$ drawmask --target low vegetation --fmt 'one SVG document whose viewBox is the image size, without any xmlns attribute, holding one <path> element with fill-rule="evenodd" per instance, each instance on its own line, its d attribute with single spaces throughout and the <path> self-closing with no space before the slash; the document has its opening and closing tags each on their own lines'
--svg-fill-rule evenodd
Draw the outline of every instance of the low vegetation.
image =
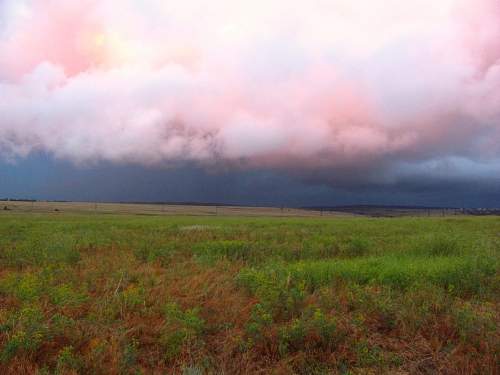
<svg viewBox="0 0 500 375">
<path fill-rule="evenodd" d="M 495 374 L 499 366 L 500 275 L 500 219 L 496 217 L 410 218 L 386 219 L 350 218 L 277 218 L 120 216 L 91 214 L 44 214 L 5 212 L 0 214 L 0 374 L 147 374 L 152 373 L 199 374 Z"/>
</svg>

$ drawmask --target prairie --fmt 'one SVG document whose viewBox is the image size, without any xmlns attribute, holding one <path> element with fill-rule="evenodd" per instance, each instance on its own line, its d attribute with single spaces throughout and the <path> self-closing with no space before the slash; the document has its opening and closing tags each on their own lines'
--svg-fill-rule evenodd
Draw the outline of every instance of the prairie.
<svg viewBox="0 0 500 375">
<path fill-rule="evenodd" d="M 437 374 L 496 374 L 499 362 L 500 278 L 500 217 L 409 217 L 388 219 L 327 215 L 281 216 L 281 210 L 266 216 L 262 211 L 248 217 L 237 216 L 186 216 L 186 211 L 154 216 L 92 212 L 92 207 L 78 212 L 30 212 L 29 205 L 25 209 L 0 212 L 0 373 L 5 374 Z"/>
</svg>

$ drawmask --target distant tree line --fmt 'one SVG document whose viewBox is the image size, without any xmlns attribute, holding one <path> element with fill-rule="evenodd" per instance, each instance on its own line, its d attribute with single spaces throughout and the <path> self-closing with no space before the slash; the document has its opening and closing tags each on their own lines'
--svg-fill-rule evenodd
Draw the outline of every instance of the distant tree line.
<svg viewBox="0 0 500 375">
<path fill-rule="evenodd" d="M 1 198 L 0 201 L 4 201 L 19 202 L 37 202 L 37 200 L 31 199 L 22 199 L 6 198 Z"/>
</svg>

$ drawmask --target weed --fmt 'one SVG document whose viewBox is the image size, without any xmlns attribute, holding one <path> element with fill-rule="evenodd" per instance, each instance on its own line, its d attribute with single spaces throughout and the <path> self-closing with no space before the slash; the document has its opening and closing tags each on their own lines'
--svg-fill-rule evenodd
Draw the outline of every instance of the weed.
<svg viewBox="0 0 500 375">
<path fill-rule="evenodd" d="M 265 330 L 272 326 L 273 320 L 272 314 L 266 310 L 262 304 L 257 304 L 252 308 L 251 318 L 249 322 L 246 327 L 246 331 L 247 335 L 252 342 L 257 342 L 263 340 L 265 334 Z"/>
<path fill-rule="evenodd" d="M 60 313 L 57 313 L 52 316 L 51 321 L 51 326 L 50 326 L 52 334 L 57 335 L 61 335 L 61 336 L 65 335 L 69 336 L 69 331 L 71 332 L 74 328 L 77 322 L 73 319 Z"/>
<path fill-rule="evenodd" d="M 38 300 L 45 291 L 45 283 L 40 274 L 30 273 L 20 274 L 12 273 L 0 281 L 0 293 L 11 295 L 23 302 L 30 302 Z"/>
<path fill-rule="evenodd" d="M 184 367 L 182 371 L 182 375 L 203 375 L 204 373 L 203 369 L 197 366 L 186 366 L 188 367 Z"/>
<path fill-rule="evenodd" d="M 365 367 L 376 366 L 378 367 L 382 365 L 384 360 L 381 349 L 376 345 L 371 344 L 366 341 L 361 341 L 356 344 L 356 348 L 357 362 L 360 367 Z"/>
<path fill-rule="evenodd" d="M 459 238 L 456 236 L 441 234 L 435 234 L 424 237 L 415 243 L 413 251 L 414 254 L 424 256 L 437 256 L 439 257 L 460 255 L 463 250 L 463 246 Z"/>
<path fill-rule="evenodd" d="M 441 288 L 436 288 L 431 285 L 425 283 L 421 283 L 413 286 L 404 293 L 396 302 L 399 302 L 396 312 L 397 319 L 402 326 L 407 330 L 414 333 L 421 329 L 427 327 L 432 330 L 432 320 L 438 319 L 441 316 L 443 316 L 449 312 L 453 303 L 453 299 Z"/>
<path fill-rule="evenodd" d="M 469 302 L 457 307 L 453 308 L 453 315 L 459 335 L 462 341 L 467 341 L 472 342 L 478 346 L 482 340 L 489 340 L 494 343 L 495 339 L 495 332 L 496 330 L 495 311 L 478 307 Z"/>
<path fill-rule="evenodd" d="M 51 301 L 54 305 L 59 306 L 70 306 L 75 307 L 80 305 L 87 300 L 87 296 L 74 290 L 73 287 L 68 284 L 63 284 L 54 287 L 50 289 L 48 293 Z"/>
<path fill-rule="evenodd" d="M 288 319 L 299 314 L 302 308 L 306 294 L 306 281 L 293 282 L 291 275 L 283 265 L 273 264 L 264 268 L 264 271 L 259 271 L 253 268 L 243 269 L 237 277 L 237 282 L 242 286 L 249 290 L 258 297 L 262 305 L 268 310 L 272 312 L 274 318 Z"/>
<path fill-rule="evenodd" d="M 296 351 L 306 349 L 320 348 L 326 350 L 331 350 L 343 339 L 344 335 L 338 329 L 338 324 L 335 318 L 327 315 L 318 308 L 313 310 L 309 309 L 305 311 L 300 319 L 293 319 L 290 324 L 286 325 L 280 330 L 279 341 L 279 351 L 282 356 L 286 355 L 291 351 Z"/>
<path fill-rule="evenodd" d="M 175 255 L 178 250 L 179 244 L 175 242 L 160 245 L 156 245 L 149 243 L 143 243 L 136 246 L 134 250 L 134 254 L 137 259 L 142 262 L 158 262 L 164 266 L 168 264 Z"/>
<path fill-rule="evenodd" d="M 165 323 L 162 335 L 161 340 L 166 352 L 166 359 L 169 360 L 175 357 L 181 351 L 184 346 L 192 345 L 198 343 L 205 326 L 204 320 L 199 317 L 199 309 L 189 309 L 184 311 L 175 303 L 169 303 L 164 307 Z"/>
<path fill-rule="evenodd" d="M 33 353 L 38 349 L 48 335 L 49 331 L 47 324 L 44 321 L 44 317 L 41 311 L 35 307 L 26 307 L 15 313 L 13 313 L 6 325 L 2 328 L 7 334 L 7 340 L 0 354 L 0 361 L 5 362 L 14 357 L 18 352 Z"/>
<path fill-rule="evenodd" d="M 133 340 L 127 343 L 124 348 L 122 353 L 121 362 L 121 367 L 123 372 L 129 372 L 130 369 L 136 365 L 139 353 L 138 352 L 139 343 L 137 339 L 133 339 Z"/>
<path fill-rule="evenodd" d="M 124 291 L 120 293 L 120 299 L 123 306 L 128 309 L 132 309 L 141 305 L 145 305 L 146 294 L 146 290 L 143 286 L 139 286 L 129 285 Z"/>
<path fill-rule="evenodd" d="M 83 365 L 82 360 L 75 355 L 74 350 L 72 346 L 65 346 L 59 353 L 58 358 L 57 356 L 56 374 L 66 374 L 72 371 L 76 373 L 81 369 Z"/>
<path fill-rule="evenodd" d="M 372 247 L 372 243 L 366 238 L 358 236 L 355 236 L 350 238 L 346 245 L 343 249 L 341 253 L 342 255 L 350 257 L 357 257 L 367 255 Z"/>
<path fill-rule="evenodd" d="M 248 260 L 255 255 L 251 248 L 250 244 L 244 241 L 228 240 L 222 241 L 213 241 L 200 243 L 193 246 L 193 251 L 202 261 L 212 261 L 224 258 L 234 261 L 237 260 Z"/>
</svg>

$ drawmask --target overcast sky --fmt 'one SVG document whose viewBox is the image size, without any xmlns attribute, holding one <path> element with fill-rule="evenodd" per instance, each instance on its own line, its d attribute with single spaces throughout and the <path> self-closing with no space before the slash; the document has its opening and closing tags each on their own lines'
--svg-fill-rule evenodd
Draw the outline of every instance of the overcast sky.
<svg viewBox="0 0 500 375">
<path fill-rule="evenodd" d="M 377 204 L 500 206 L 500 0 L 299 0 L 281 1 L 189 0 L 177 1 L 145 0 L 0 0 L 0 196 L 50 199 L 133 201 L 210 201 L 253 204 L 300 205 L 372 203 Z"/>
</svg>

